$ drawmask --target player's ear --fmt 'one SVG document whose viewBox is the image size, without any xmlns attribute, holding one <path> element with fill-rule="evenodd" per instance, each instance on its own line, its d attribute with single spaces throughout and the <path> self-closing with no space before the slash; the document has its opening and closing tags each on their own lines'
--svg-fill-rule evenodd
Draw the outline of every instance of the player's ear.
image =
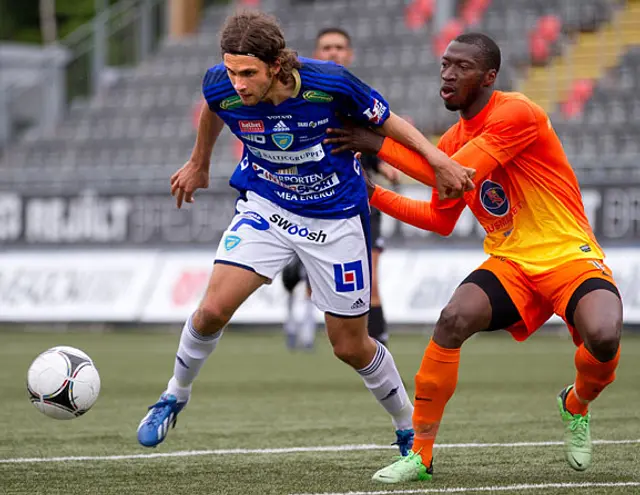
<svg viewBox="0 0 640 495">
<path fill-rule="evenodd" d="M 280 62 L 281 61 L 277 60 L 272 64 L 271 63 L 270 68 L 271 72 L 274 76 L 278 74 L 280 71 L 282 67 Z"/>
<path fill-rule="evenodd" d="M 485 73 L 483 85 L 486 87 L 488 87 L 494 84 L 496 80 L 497 76 L 497 72 L 495 69 L 491 69 Z"/>
</svg>

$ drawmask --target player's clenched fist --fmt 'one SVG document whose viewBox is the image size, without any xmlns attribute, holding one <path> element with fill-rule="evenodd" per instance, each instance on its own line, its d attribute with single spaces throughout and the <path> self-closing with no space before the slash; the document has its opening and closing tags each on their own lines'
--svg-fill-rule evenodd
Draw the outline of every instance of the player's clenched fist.
<svg viewBox="0 0 640 495">
<path fill-rule="evenodd" d="M 190 160 L 172 176 L 170 180 L 171 188 L 171 195 L 175 197 L 177 207 L 181 208 L 183 200 L 188 203 L 194 203 L 193 194 L 198 189 L 207 188 L 209 185 L 209 167 L 201 165 L 191 160 Z"/>
<path fill-rule="evenodd" d="M 453 198 L 460 198 L 465 192 L 473 190 L 475 187 L 473 180 L 476 172 L 475 169 L 464 167 L 443 154 L 443 161 L 438 165 L 433 167 L 436 177 L 437 189 L 442 199 Z"/>
</svg>

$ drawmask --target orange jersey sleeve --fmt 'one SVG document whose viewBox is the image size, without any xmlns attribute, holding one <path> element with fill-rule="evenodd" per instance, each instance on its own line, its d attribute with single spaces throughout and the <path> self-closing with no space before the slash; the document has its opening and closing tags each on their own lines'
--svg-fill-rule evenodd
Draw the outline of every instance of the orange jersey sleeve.
<svg viewBox="0 0 640 495">
<path fill-rule="evenodd" d="M 428 161 L 418 153 L 404 146 L 391 138 L 384 138 L 383 144 L 377 156 L 381 159 L 407 175 L 424 184 L 435 188 L 436 182 L 435 173 Z"/>
<path fill-rule="evenodd" d="M 406 174 L 424 184 L 436 188 L 436 179 L 434 170 L 426 159 L 421 155 L 390 138 L 386 137 L 378 154 L 379 158 Z M 476 170 L 474 181 L 477 184 L 493 170 L 501 164 L 495 153 L 491 153 L 485 142 L 493 142 L 488 132 L 482 139 L 472 140 L 451 156 L 453 160 L 462 165 Z M 491 130 L 499 136 L 500 129 Z"/>
<path fill-rule="evenodd" d="M 378 186 L 376 186 L 370 201 L 371 205 L 385 213 L 401 221 L 422 229 L 435 232 L 446 237 L 451 233 L 466 204 L 460 200 L 440 202 L 437 191 L 433 191 L 432 201 L 422 201 L 409 198 Z"/>
</svg>

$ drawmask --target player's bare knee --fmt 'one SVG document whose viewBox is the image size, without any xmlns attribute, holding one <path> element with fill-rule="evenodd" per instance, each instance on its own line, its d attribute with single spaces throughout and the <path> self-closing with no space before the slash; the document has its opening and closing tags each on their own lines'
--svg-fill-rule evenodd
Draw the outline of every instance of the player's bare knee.
<svg viewBox="0 0 640 495">
<path fill-rule="evenodd" d="M 455 348 L 459 347 L 475 332 L 472 328 L 471 323 L 471 319 L 464 314 L 456 305 L 449 304 L 442 310 L 434 331 L 434 339 L 438 344 L 448 348 Z"/>
<path fill-rule="evenodd" d="M 333 351 L 335 356 L 346 364 L 353 365 L 354 362 L 358 361 L 361 353 L 360 347 L 355 345 L 351 342 L 347 341 L 335 343 L 333 347 Z"/>
<path fill-rule="evenodd" d="M 193 320 L 196 330 L 203 335 L 211 335 L 222 329 L 229 321 L 233 313 L 224 308 L 220 305 L 214 302 L 203 302 L 197 310 Z"/>
<path fill-rule="evenodd" d="M 618 350 L 620 340 L 622 323 L 621 319 L 616 318 L 605 322 L 601 322 L 595 325 L 585 333 L 585 345 L 591 353 L 598 361 L 605 362 L 609 361 L 614 358 Z"/>
<path fill-rule="evenodd" d="M 366 339 L 356 338 L 351 339 L 343 338 L 333 343 L 333 352 L 336 357 L 345 363 L 357 369 L 362 368 L 368 365 L 370 360 L 368 359 L 371 349 L 369 349 L 367 344 L 374 345 L 367 336 Z"/>
</svg>

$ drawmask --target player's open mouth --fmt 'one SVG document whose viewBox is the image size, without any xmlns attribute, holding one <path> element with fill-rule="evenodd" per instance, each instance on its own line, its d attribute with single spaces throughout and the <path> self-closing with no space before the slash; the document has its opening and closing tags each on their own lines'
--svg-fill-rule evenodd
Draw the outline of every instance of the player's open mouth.
<svg viewBox="0 0 640 495">
<path fill-rule="evenodd" d="M 455 94 L 456 91 L 455 88 L 448 86 L 442 86 L 440 92 L 440 97 L 446 101 L 450 100 Z"/>
</svg>

